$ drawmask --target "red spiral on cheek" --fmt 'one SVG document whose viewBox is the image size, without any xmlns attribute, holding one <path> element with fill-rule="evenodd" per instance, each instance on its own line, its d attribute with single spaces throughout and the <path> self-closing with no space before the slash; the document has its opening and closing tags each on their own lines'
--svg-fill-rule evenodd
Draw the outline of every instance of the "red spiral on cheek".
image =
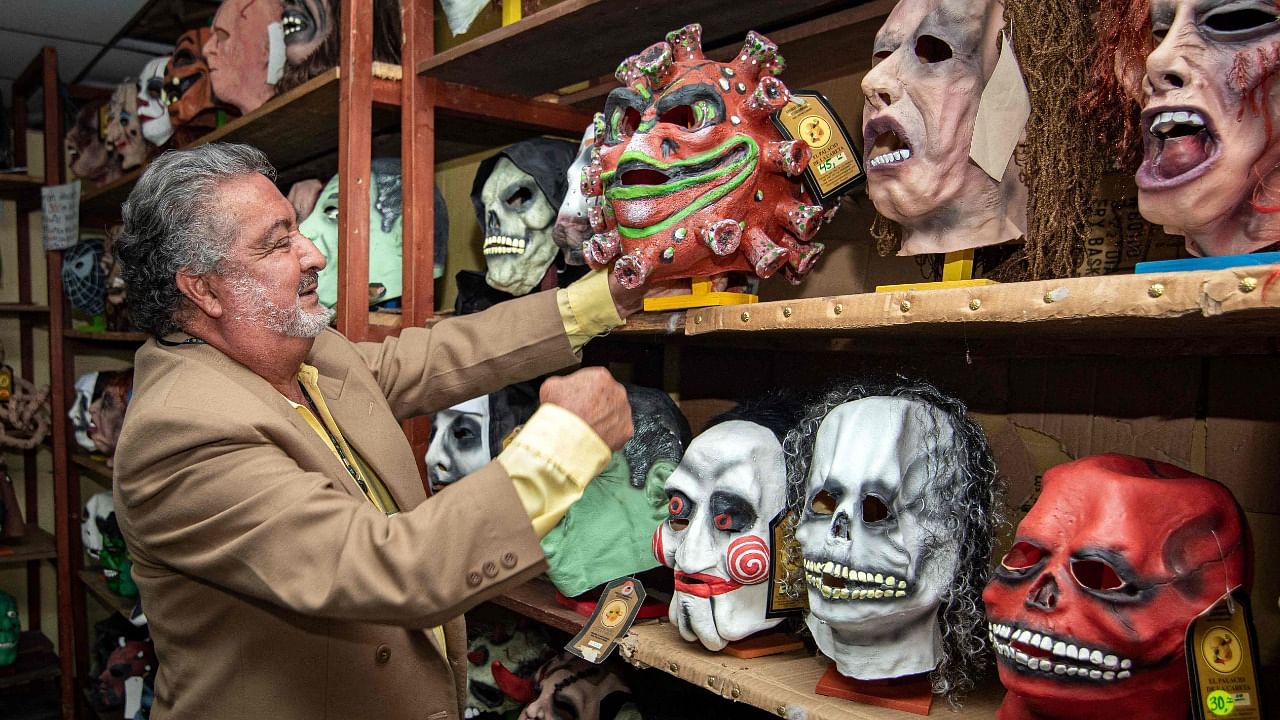
<svg viewBox="0 0 1280 720">
<path fill-rule="evenodd" d="M 665 556 L 662 534 L 663 526 L 660 524 L 655 530 L 652 539 L 652 551 L 656 559 L 661 565 L 668 566 Z"/>
<path fill-rule="evenodd" d="M 727 551 L 728 565 L 728 572 L 732 579 L 744 585 L 757 584 L 767 579 L 770 573 L 771 553 L 768 544 L 759 536 L 752 535 L 739 538 L 731 543 Z"/>
</svg>

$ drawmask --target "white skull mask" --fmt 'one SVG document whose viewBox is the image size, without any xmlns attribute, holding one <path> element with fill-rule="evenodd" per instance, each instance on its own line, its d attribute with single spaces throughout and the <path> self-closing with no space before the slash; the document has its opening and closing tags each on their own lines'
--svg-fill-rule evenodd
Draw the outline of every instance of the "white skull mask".
<svg viewBox="0 0 1280 720">
<path fill-rule="evenodd" d="M 632 696 L 630 690 L 621 677 L 608 667 L 593 664 L 567 653 L 561 653 L 550 660 L 536 673 L 536 698 L 522 710 L 519 720 L 615 720 L 632 717 L 639 718 L 639 713 L 629 702 Z"/>
<path fill-rule="evenodd" d="M 109 491 L 93 495 L 86 503 L 82 517 L 81 528 L 82 543 L 85 551 L 92 559 L 98 559 L 103 546 L 102 536 L 99 524 L 106 523 L 108 518 L 114 513 L 113 496 Z"/>
<path fill-rule="evenodd" d="M 751 421 L 733 420 L 713 426 L 693 440 L 675 472 L 666 481 L 669 517 L 655 532 L 654 549 L 659 560 L 675 569 L 675 591 L 670 607 L 670 618 L 687 641 L 697 640 L 715 652 L 729 643 L 771 628 L 782 620 L 765 618 L 769 591 L 769 571 L 772 559 L 769 525 L 785 505 L 786 471 L 782 447 L 772 431 Z"/>
<path fill-rule="evenodd" d="M 75 383 L 75 399 L 72 406 L 67 412 L 74 432 L 76 443 L 87 452 L 92 452 L 97 448 L 88 434 L 91 423 L 89 412 L 90 407 L 94 399 L 94 392 L 98 379 L 98 372 L 94 371 L 80 376 Z"/>
<path fill-rule="evenodd" d="M 169 55 L 153 59 L 146 64 L 138 79 L 137 113 L 141 126 L 141 132 L 146 140 L 156 146 L 163 146 L 174 133 L 167 106 L 161 99 L 166 69 L 169 59 Z"/>
<path fill-rule="evenodd" d="M 552 225 L 557 212 L 539 186 L 533 176 L 521 170 L 508 157 L 500 157 L 484 184 L 480 195 L 484 210 L 484 253 L 487 266 L 486 281 L 490 286 L 516 296 L 526 295 L 540 283 L 558 251 L 552 237 Z"/>
<path fill-rule="evenodd" d="M 567 171 L 567 192 L 559 210 L 553 232 L 553 239 L 563 254 L 566 264 L 578 266 L 585 264 L 582 248 L 584 243 L 594 234 L 588 216 L 588 206 L 598 205 L 600 201 L 599 195 L 589 198 L 583 194 L 581 187 L 581 173 L 589 162 L 594 148 L 595 128 L 593 123 L 586 131 L 581 139 L 577 156 Z"/>
<path fill-rule="evenodd" d="M 956 439 L 952 428 L 940 411 L 921 401 L 900 397 L 872 396 L 839 405 L 827 415 L 818 428 L 801 516 L 795 534 L 802 550 L 810 610 L 808 625 L 821 651 L 836 661 L 839 673 L 862 680 L 881 679 L 933 671 L 942 656 L 938 609 L 957 572 L 957 535 L 947 528 L 940 489 L 954 468 L 938 467 L 935 457 L 947 456 Z"/>
<path fill-rule="evenodd" d="M 433 486 L 450 484 L 481 468 L 491 460 L 489 431 L 490 421 L 489 396 L 483 396 L 456 405 L 436 413 L 432 425 L 432 435 L 425 459 L 429 479 Z"/>
</svg>

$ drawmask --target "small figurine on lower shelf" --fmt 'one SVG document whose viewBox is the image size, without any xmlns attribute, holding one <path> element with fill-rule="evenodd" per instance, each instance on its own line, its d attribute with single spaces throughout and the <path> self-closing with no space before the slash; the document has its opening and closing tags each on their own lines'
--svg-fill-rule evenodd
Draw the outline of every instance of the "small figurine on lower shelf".
<svg viewBox="0 0 1280 720">
<path fill-rule="evenodd" d="M 17 611 L 16 598 L 0 589 L 0 668 L 9 667 L 16 663 L 21 626 Z"/>
</svg>

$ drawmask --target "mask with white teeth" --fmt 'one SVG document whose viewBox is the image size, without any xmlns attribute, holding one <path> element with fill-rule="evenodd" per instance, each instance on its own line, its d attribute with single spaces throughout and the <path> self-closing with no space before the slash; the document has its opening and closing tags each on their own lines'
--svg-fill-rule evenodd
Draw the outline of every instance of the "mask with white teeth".
<svg viewBox="0 0 1280 720">
<path fill-rule="evenodd" d="M 21 630 L 21 625 L 18 617 L 16 599 L 0 589 L 0 667 L 8 667 L 15 664 L 17 657 L 17 645 Z"/>
<path fill-rule="evenodd" d="M 566 172 L 578 152 L 573 143 L 538 138 L 513 145 L 480 164 L 473 186 L 472 198 L 484 236 L 483 251 L 487 267 L 486 282 L 492 287 L 515 296 L 526 295 L 542 282 L 559 251 L 553 237 L 553 224 L 567 191 Z"/>
<path fill-rule="evenodd" d="M 1117 67 L 1126 76 L 1137 69 L 1142 76 L 1144 158 L 1136 176 L 1141 214 L 1171 234 L 1184 235 L 1189 253 L 1206 256 L 1230 255 L 1277 249 L 1280 237 L 1280 133 L 1275 124 L 1280 115 L 1280 90 L 1274 81 L 1280 66 L 1280 10 L 1271 0 L 1151 0 L 1152 49 L 1143 66 L 1139 57 Z"/>
<path fill-rule="evenodd" d="M 862 384 L 834 389 L 815 405 L 786 439 L 790 507 L 796 515 L 795 537 L 799 545 L 810 610 L 807 623 L 821 652 L 835 660 L 839 673 L 864 681 L 932 673 L 933 691 L 953 696 L 971 686 L 973 669 L 981 667 L 983 620 L 979 598 L 987 576 L 993 533 L 999 519 L 994 461 L 981 429 L 966 416 L 964 405 L 925 383 Z"/>
<path fill-rule="evenodd" d="M 998 720 L 1030 720 L 1034 718 L 1122 717 L 1140 720 L 1190 717 L 1184 636 L 1190 621 L 1213 605 L 1226 589 L 1248 584 L 1253 554 L 1243 513 L 1225 486 L 1168 464 L 1125 455 L 1095 455 L 1050 469 L 1044 476 L 1041 494 L 1017 529 L 1013 545 L 1001 561 L 983 595 L 1000 678 L 1009 691 L 997 714 Z"/>
<path fill-rule="evenodd" d="M 998 0 L 900 0 L 880 29 L 873 45 L 873 65 L 862 81 L 864 146 L 868 169 L 868 193 L 879 213 L 902 227 L 901 255 L 950 252 L 1007 242 L 1026 235 L 1027 194 L 1014 153 L 1000 179 L 994 179 L 970 158 L 979 105 L 1000 55 L 1000 32 L 1004 22 L 1004 3 Z"/>
</svg>

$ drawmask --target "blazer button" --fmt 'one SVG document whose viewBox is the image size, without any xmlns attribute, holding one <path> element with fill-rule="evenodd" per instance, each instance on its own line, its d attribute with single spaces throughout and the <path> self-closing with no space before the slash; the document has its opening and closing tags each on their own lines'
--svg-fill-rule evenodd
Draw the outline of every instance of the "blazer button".
<svg viewBox="0 0 1280 720">
<path fill-rule="evenodd" d="M 473 571 L 468 574 L 466 580 L 468 585 L 472 587 L 476 587 L 480 585 L 482 581 L 482 577 L 479 572 Z"/>
<path fill-rule="evenodd" d="M 377 647 L 375 657 L 377 664 L 384 664 L 388 663 L 391 657 L 391 649 L 386 644 L 382 644 Z"/>
<path fill-rule="evenodd" d="M 498 572 L 497 566 L 494 562 L 490 561 L 483 564 L 483 571 L 485 575 L 490 578 L 495 578 Z"/>
<path fill-rule="evenodd" d="M 511 569 L 517 564 L 518 558 L 516 554 L 512 552 L 507 552 L 502 556 L 501 561 L 504 568 Z"/>
</svg>

